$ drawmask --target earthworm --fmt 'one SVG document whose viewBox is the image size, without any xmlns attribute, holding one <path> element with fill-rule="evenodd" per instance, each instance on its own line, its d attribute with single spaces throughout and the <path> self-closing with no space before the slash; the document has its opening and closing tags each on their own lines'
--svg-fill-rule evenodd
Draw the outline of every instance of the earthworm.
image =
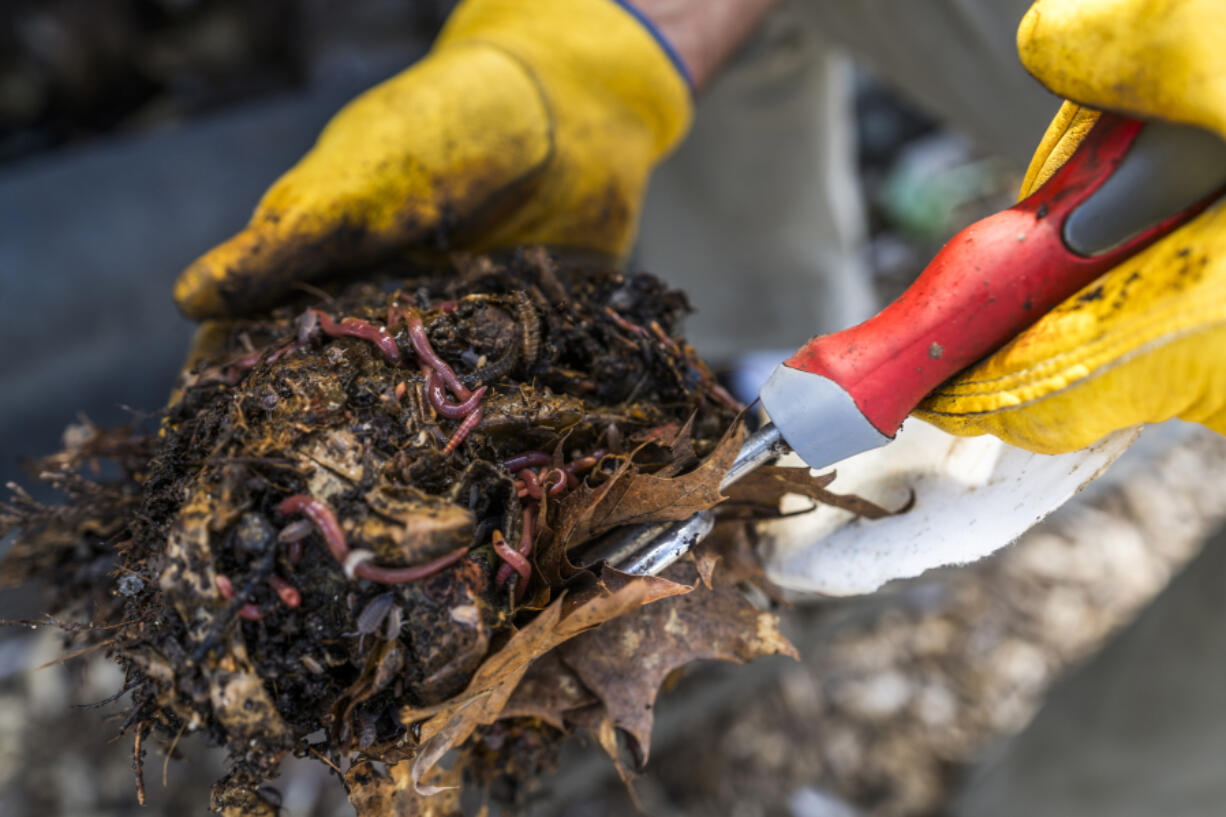
<svg viewBox="0 0 1226 817">
<path fill-rule="evenodd" d="M 268 583 L 273 589 L 282 603 L 291 608 L 297 608 L 301 603 L 301 595 L 299 591 L 288 582 L 276 575 L 270 575 L 267 579 Z"/>
<path fill-rule="evenodd" d="M 278 512 L 285 515 L 302 514 L 311 521 L 322 536 L 336 561 L 343 564 L 349 552 L 344 534 L 332 510 L 322 501 L 305 494 L 299 494 L 288 497 L 277 506 Z"/>
<path fill-rule="evenodd" d="M 300 348 L 301 344 L 296 340 L 294 340 L 269 355 L 266 362 L 270 364 L 275 362 L 285 356 Z"/>
<path fill-rule="evenodd" d="M 366 340 L 376 345 L 389 361 L 398 365 L 401 361 L 401 355 L 395 340 L 386 329 L 374 325 L 362 319 L 347 317 L 338 324 L 327 314 L 319 310 L 310 310 L 316 317 L 323 332 L 333 337 L 350 336 Z"/>
<path fill-rule="evenodd" d="M 484 396 L 488 392 L 488 387 L 483 385 L 471 392 L 468 398 L 458 403 L 452 403 L 447 399 L 445 386 L 440 379 L 436 370 L 428 366 L 421 367 L 426 380 L 427 395 L 432 406 L 443 416 L 450 419 L 462 419 L 470 415 L 479 405 Z"/>
<path fill-rule="evenodd" d="M 517 314 L 519 318 L 523 332 L 522 351 L 523 360 L 526 365 L 530 365 L 535 362 L 539 353 L 540 337 L 540 324 L 538 314 L 531 300 L 526 292 L 521 290 L 515 292 Z"/>
<path fill-rule="evenodd" d="M 442 451 L 442 455 L 448 455 L 454 452 L 473 429 L 480 423 L 483 418 L 483 408 L 479 406 L 462 421 L 446 444 Z"/>
<path fill-rule="evenodd" d="M 499 571 L 496 585 L 501 588 L 513 573 L 517 573 L 521 578 L 521 586 L 525 586 L 531 576 L 531 566 L 527 558 L 509 545 L 500 530 L 495 530 L 492 535 L 493 549 L 504 562 Z"/>
<path fill-rule="evenodd" d="M 542 488 L 535 472 L 529 469 L 522 469 L 516 475 L 518 479 L 524 483 L 524 490 L 526 495 L 539 500 L 543 494 Z"/>
<path fill-rule="evenodd" d="M 504 468 L 511 472 L 516 472 L 525 468 L 550 465 L 554 462 L 552 455 L 540 450 L 531 450 L 503 459 L 501 463 Z"/>
<path fill-rule="evenodd" d="M 544 471 L 537 479 L 543 487 L 547 487 L 550 496 L 555 496 L 563 492 L 568 487 L 568 473 L 562 469 L 555 468 Z M 558 474 L 558 478 L 554 484 L 548 486 L 547 482 L 549 475 L 554 473 Z"/>
<path fill-rule="evenodd" d="M 439 378 L 436 370 L 428 365 L 422 364 L 420 370 L 424 380 L 426 394 L 430 403 L 437 411 L 439 406 L 446 403 L 446 386 Z"/>
<path fill-rule="evenodd" d="M 232 363 L 229 367 L 241 370 L 246 370 L 255 366 L 267 351 L 267 348 L 251 352 Z M 266 363 L 272 363 L 301 347 L 297 341 L 292 341 L 269 354 Z"/>
<path fill-rule="evenodd" d="M 658 340 L 667 348 L 676 354 L 681 355 L 682 353 L 675 340 L 666 334 L 658 322 L 653 320 L 650 324 L 651 331 L 655 334 Z"/>
<path fill-rule="evenodd" d="M 606 306 L 603 310 L 616 325 L 624 330 L 644 337 L 649 334 L 645 328 L 628 320 L 615 311 L 612 307 Z"/>
<path fill-rule="evenodd" d="M 410 340 L 421 362 L 433 368 L 456 397 L 462 401 L 468 399 L 471 392 L 460 380 L 452 368 L 435 351 L 432 346 L 420 315 L 410 310 L 404 317 L 409 330 Z"/>
<path fill-rule="evenodd" d="M 462 558 L 467 551 L 467 546 L 462 546 L 430 562 L 416 566 L 395 568 L 378 566 L 372 562 L 363 562 L 354 569 L 354 573 L 357 577 L 383 584 L 403 584 L 426 578 L 439 572 Z"/>
<path fill-rule="evenodd" d="M 521 497 L 528 496 L 539 499 L 541 495 L 541 480 L 538 475 L 528 469 L 533 467 L 553 465 L 553 456 L 543 451 L 533 450 L 503 459 L 501 464 L 506 469 L 516 474 L 516 478 L 522 485 Z M 549 487 L 550 495 L 561 493 L 563 483 L 570 488 L 578 487 L 577 475 L 595 466 L 608 453 L 603 449 L 599 449 L 591 454 L 574 460 L 560 469 L 565 477 L 565 482 L 559 482 Z"/>
<path fill-rule="evenodd" d="M 383 327 L 379 327 L 361 319 L 350 317 L 346 317 L 341 321 L 340 328 L 344 334 L 360 338 L 375 344 L 389 361 L 398 365 L 401 361 L 400 352 L 395 340 Z M 327 327 L 324 327 L 321 320 L 321 326 L 327 333 Z"/>
<path fill-rule="evenodd" d="M 263 354 L 265 350 L 261 349 L 247 354 L 230 364 L 231 367 L 241 370 L 246 370 L 255 366 Z"/>
<path fill-rule="evenodd" d="M 322 501 L 305 494 L 298 494 L 287 498 L 278 505 L 277 511 L 286 515 L 300 513 L 310 519 L 322 536 L 334 558 L 353 576 L 384 584 L 398 584 L 410 582 L 433 575 L 462 557 L 468 548 L 461 547 L 425 564 L 399 568 L 382 567 L 368 560 L 358 561 L 351 559 L 355 555 L 365 556 L 369 551 L 351 551 L 346 542 L 344 534 L 332 510 Z M 481 414 L 480 408 L 474 414 Z"/>
<path fill-rule="evenodd" d="M 573 475 L 576 475 L 597 465 L 608 453 L 605 449 L 598 449 L 589 455 L 575 459 L 564 467 L 567 472 Z"/>
<path fill-rule="evenodd" d="M 515 552 L 527 563 L 527 557 L 531 554 L 535 535 L 536 508 L 534 504 L 525 504 L 523 511 L 521 529 L 521 536 L 519 546 Z M 504 558 L 504 563 L 500 568 L 496 578 L 497 587 L 502 587 L 514 572 L 519 572 L 522 577 L 524 572 L 516 565 L 515 560 Z M 521 584 L 521 592 L 526 586 L 527 576 Z"/>
<path fill-rule="evenodd" d="M 231 600 L 234 596 L 234 591 L 232 583 L 228 576 L 219 573 L 215 577 L 215 584 L 219 592 L 225 600 Z M 256 604 L 248 602 L 241 605 L 238 611 L 238 615 L 245 620 L 256 621 L 262 619 L 263 615 L 259 608 Z"/>
<path fill-rule="evenodd" d="M 245 603 L 238 609 L 238 616 L 246 620 L 253 621 L 258 621 L 263 618 L 263 614 L 258 606 L 253 603 Z"/>
</svg>

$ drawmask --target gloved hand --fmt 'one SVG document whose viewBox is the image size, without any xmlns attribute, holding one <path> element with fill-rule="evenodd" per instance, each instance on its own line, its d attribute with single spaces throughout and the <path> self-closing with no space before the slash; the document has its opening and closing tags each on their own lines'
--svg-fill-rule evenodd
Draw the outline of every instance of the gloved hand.
<svg viewBox="0 0 1226 817">
<path fill-rule="evenodd" d="M 934 392 L 915 415 L 950 432 L 965 435 L 990 433 L 1012 444 L 1045 454 L 1077 450 L 1122 427 L 1180 417 L 1226 433 L 1226 202 L 1219 202 L 1184 226 L 1091 283 L 1083 292 L 1102 290 L 1092 298 L 1071 297 L 1005 347 Z M 1198 125 L 1226 136 L 1226 5 L 1220 0 L 1037 0 L 1019 27 L 1019 51 L 1028 70 L 1055 93 L 1068 99 L 1041 142 L 1022 186 L 1022 198 L 1039 186 L 1064 163 L 1092 125 L 1098 109 Z"/>
<path fill-rule="evenodd" d="M 267 191 L 246 228 L 193 263 L 176 282 L 175 297 L 181 311 L 196 320 L 270 305 L 292 282 L 381 261 L 414 247 L 485 249 L 536 243 L 621 256 L 631 244 L 649 170 L 684 136 L 692 115 L 691 94 L 681 68 L 641 22 L 612 0 L 466 0 L 457 7 L 429 54 L 414 66 L 354 99 L 327 124 L 313 149 Z"/>
</svg>

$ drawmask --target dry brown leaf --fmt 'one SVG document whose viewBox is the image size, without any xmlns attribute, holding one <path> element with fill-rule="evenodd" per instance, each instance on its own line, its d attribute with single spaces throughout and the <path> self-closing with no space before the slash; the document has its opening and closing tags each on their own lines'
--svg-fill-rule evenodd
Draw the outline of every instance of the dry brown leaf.
<svg viewBox="0 0 1226 817">
<path fill-rule="evenodd" d="M 477 727 L 492 723 L 497 719 L 533 661 L 554 647 L 602 623 L 660 599 L 687 592 L 693 588 L 659 577 L 629 577 L 606 570 L 599 581 L 568 596 L 564 594 L 509 639 L 503 647 L 490 655 L 478 669 L 464 692 L 437 707 L 421 708 L 406 707 L 401 713 L 401 720 L 407 727 L 424 720 L 420 729 L 420 750 L 412 765 L 412 778 L 419 792 L 429 793 L 423 777 L 448 750 L 463 743 Z"/>
<path fill-rule="evenodd" d="M 861 497 L 834 493 L 825 488 L 836 478 L 836 472 L 832 471 L 826 474 L 812 475 L 809 467 L 762 466 L 747 475 L 727 490 L 727 496 L 731 501 L 776 507 L 784 494 L 799 494 L 821 503 L 834 506 L 869 519 L 878 519 L 903 512 L 910 507 L 910 503 L 894 512 Z"/>
<path fill-rule="evenodd" d="M 567 557 L 570 549 L 616 527 L 662 521 L 679 521 L 715 505 L 723 499 L 719 485 L 739 451 L 745 435 L 745 424 L 738 419 L 715 448 L 694 470 L 677 477 L 670 476 L 681 461 L 679 452 L 692 452 L 690 421 L 680 428 L 654 429 L 649 438 L 639 438 L 640 448 L 652 444 L 663 445 L 673 451 L 673 463 L 655 474 L 640 474 L 633 463 L 634 453 L 623 459 L 617 470 L 595 489 L 582 484 L 562 499 L 557 521 L 539 544 L 536 565 L 547 582 L 554 586 L 564 584 L 582 570 Z"/>
<path fill-rule="evenodd" d="M 734 586 L 724 585 L 711 589 L 698 585 L 691 593 L 671 597 L 611 621 L 560 646 L 559 652 L 562 659 L 601 701 L 615 724 L 632 736 L 640 766 L 647 761 L 655 700 L 662 683 L 671 671 L 698 659 L 713 659 L 744 662 L 760 656 L 781 654 L 796 658 L 795 649 L 779 630 L 776 615 L 754 608 Z M 682 564 L 669 576 L 680 581 L 697 579 L 697 573 L 691 565 Z"/>
<path fill-rule="evenodd" d="M 618 482 L 629 474 L 632 468 L 632 454 L 620 462 L 619 466 L 600 486 L 593 488 L 583 483 L 563 497 L 559 506 L 558 521 L 551 527 L 545 527 L 546 535 L 538 546 L 535 563 L 550 586 L 562 586 L 582 570 L 569 560 L 568 551 L 572 545 L 582 543 L 590 537 L 588 526 L 590 511 Z"/>
<path fill-rule="evenodd" d="M 567 714 L 596 703 L 596 698 L 567 666 L 563 664 L 555 651 L 551 651 L 533 663 L 516 688 L 500 715 L 500 719 L 522 717 L 537 718 L 560 730 L 565 730 Z"/>
<path fill-rule="evenodd" d="M 745 425 L 738 421 L 729 430 L 714 450 L 692 471 L 677 477 L 662 477 L 652 474 L 631 474 L 615 483 L 589 511 L 587 538 L 618 526 L 663 521 L 676 521 L 686 519 L 698 512 L 712 507 L 723 499 L 719 486 L 739 452 L 745 435 Z"/>
<path fill-rule="evenodd" d="M 744 423 L 738 422 L 731 427 L 717 446 L 694 470 L 677 477 L 663 477 L 633 472 L 626 465 L 597 489 L 575 492 L 564 502 L 555 541 L 563 550 L 618 526 L 686 519 L 698 512 L 712 507 L 723 499 L 718 487 L 739 452 L 745 433 Z"/>
<path fill-rule="evenodd" d="M 693 444 L 692 432 L 696 415 L 691 415 L 683 425 L 676 422 L 670 422 L 630 437 L 630 442 L 655 444 L 667 449 L 671 457 L 671 463 L 653 475 L 660 477 L 672 477 L 698 459 Z"/>
<path fill-rule="evenodd" d="M 713 587 L 712 578 L 714 573 L 722 558 L 721 554 L 709 547 L 702 547 L 700 542 L 698 547 L 691 550 L 690 555 L 699 578 L 703 585 L 709 589 Z"/>
<path fill-rule="evenodd" d="M 350 714 L 357 705 L 386 687 L 403 665 L 403 652 L 398 641 L 384 641 L 376 644 L 368 654 L 361 674 L 334 702 L 332 709 L 333 728 L 339 732 L 347 732 L 350 727 Z"/>
<path fill-rule="evenodd" d="M 782 607 L 788 606 L 786 595 L 767 578 L 752 527 L 744 524 L 717 524 L 712 532 L 695 551 L 697 565 L 701 571 L 703 558 L 717 558 L 712 581 L 709 586 L 721 583 L 725 585 L 750 584 L 757 588 L 773 602 Z"/>
<path fill-rule="evenodd" d="M 618 775 L 638 812 L 645 813 L 639 801 L 634 786 L 634 771 L 625 763 L 616 725 L 603 705 L 596 704 L 568 714 L 568 721 L 587 731 L 606 754 L 612 762 Z"/>
<path fill-rule="evenodd" d="M 462 817 L 463 812 L 460 806 L 460 791 L 462 767 L 458 764 L 450 770 L 435 767 L 422 782 L 438 793 L 431 795 L 418 794 L 412 782 L 409 763 L 400 763 L 388 767 L 387 773 L 381 772 L 369 761 L 354 764 L 344 776 L 349 800 L 358 817 Z"/>
</svg>

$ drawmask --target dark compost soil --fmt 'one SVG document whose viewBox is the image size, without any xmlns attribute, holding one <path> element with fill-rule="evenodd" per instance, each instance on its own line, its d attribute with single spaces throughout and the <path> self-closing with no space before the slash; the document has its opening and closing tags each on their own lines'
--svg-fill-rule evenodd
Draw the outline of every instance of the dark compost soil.
<svg viewBox="0 0 1226 817">
<path fill-rule="evenodd" d="M 229 750 L 232 772 L 215 793 L 213 806 L 234 814 L 260 812 L 248 795 L 271 776 L 286 753 L 315 756 L 342 767 L 356 756 L 392 762 L 412 755 L 416 736 L 400 714 L 440 704 L 463 692 L 482 662 L 567 586 L 592 579 L 565 556 L 575 544 L 557 531 L 595 528 L 566 522 L 567 500 L 591 496 L 629 473 L 667 478 L 690 472 L 718 446 L 738 409 L 675 331 L 686 300 L 649 276 L 559 267 L 545 252 L 522 252 L 503 265 L 484 258 L 458 260 L 454 268 L 354 283 L 332 294 L 316 291 L 263 317 L 207 327 L 155 433 L 77 425 L 65 435 L 65 450 L 39 463 L 40 475 L 68 494 L 65 506 L 43 507 L 17 489 L 2 526 L 21 531 L 0 577 L 6 584 L 41 578 L 48 588 L 50 610 L 85 648 L 105 649 L 123 667 L 131 704 L 121 729 L 136 735 L 135 764 L 150 733 L 166 741 L 199 731 Z M 537 728 L 522 746 L 561 734 Z"/>
</svg>

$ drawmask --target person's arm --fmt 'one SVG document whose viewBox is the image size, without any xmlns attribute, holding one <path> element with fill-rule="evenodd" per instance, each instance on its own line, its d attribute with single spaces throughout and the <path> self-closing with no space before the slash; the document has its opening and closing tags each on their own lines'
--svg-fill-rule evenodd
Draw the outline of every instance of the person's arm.
<svg viewBox="0 0 1226 817">
<path fill-rule="evenodd" d="M 768 11 L 778 0 L 633 0 L 632 5 L 651 21 L 677 53 L 688 69 L 696 90 L 704 88 L 722 64 L 757 26 Z"/>
</svg>

